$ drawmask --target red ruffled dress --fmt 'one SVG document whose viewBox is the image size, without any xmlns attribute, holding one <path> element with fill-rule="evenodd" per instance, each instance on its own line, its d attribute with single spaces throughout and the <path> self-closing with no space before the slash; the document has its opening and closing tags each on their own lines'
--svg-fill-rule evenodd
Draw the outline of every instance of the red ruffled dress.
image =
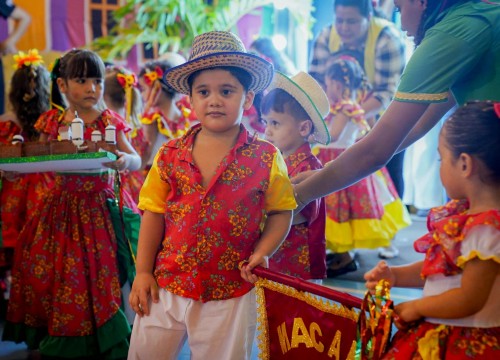
<svg viewBox="0 0 500 360">
<path fill-rule="evenodd" d="M 36 215 L 36 209 L 43 200 L 44 196 L 49 193 L 54 181 L 52 173 L 36 173 L 30 174 L 18 175 L 15 180 L 11 181 L 4 179 L 0 179 L 0 221 L 1 225 L 0 242 L 0 267 L 10 268 L 12 264 L 12 255 L 20 232 L 26 219 Z M 0 122 L 0 143 L 5 144 L 10 144 L 15 135 L 23 135 L 26 140 L 28 140 L 26 136 L 18 125 L 11 121 Z"/>
<path fill-rule="evenodd" d="M 396 233 L 412 223 L 406 208 L 399 197 L 387 170 L 383 169 L 364 178 L 353 185 L 333 193 L 325 197 L 326 207 L 326 247 L 334 253 L 341 253 L 360 248 L 372 249 L 389 245 Z M 332 106 L 330 114 L 325 120 L 329 128 L 331 127 L 336 115 L 342 113 L 350 119 L 338 140 L 325 146 L 320 144 L 316 146 L 318 159 L 324 164 L 335 159 L 350 146 L 365 135 L 370 128 L 365 118 L 364 111 L 358 104 L 348 101 L 342 101 Z"/>
<path fill-rule="evenodd" d="M 56 174 L 54 189 L 48 194 L 38 216 L 29 218 L 19 238 L 15 254 L 12 289 L 3 339 L 18 342 L 25 341 L 30 349 L 39 348 L 41 355 L 72 358 L 81 357 L 104 359 L 122 358 L 127 356 L 130 326 L 120 307 L 121 297 L 117 258 L 117 243 L 106 199 L 114 197 L 114 174 L 106 169 L 85 172 L 73 173 L 68 172 Z M 93 130 L 104 132 L 108 123 L 116 126 L 117 132 L 130 130 L 125 122 L 116 113 L 106 110 L 91 124 L 86 124 L 85 138 L 89 139 Z M 41 132 L 53 139 L 57 137 L 58 126 L 69 126 L 64 121 L 64 114 L 56 110 L 51 110 L 40 117 L 35 126 Z M 138 211 L 130 197 L 126 192 L 123 196 L 125 205 Z"/>
<path fill-rule="evenodd" d="M 428 233 L 416 241 L 414 245 L 417 252 L 426 254 L 421 275 L 425 278 L 425 283 L 423 296 L 431 296 L 440 294 L 450 289 L 460 287 L 463 267 L 471 259 L 492 260 L 500 264 L 500 210 L 491 210 L 476 214 L 468 214 L 468 203 L 464 201 L 452 201 L 445 205 L 432 209 L 428 217 Z M 477 313 L 462 319 L 441 319 L 429 318 L 407 331 L 398 331 L 395 335 L 384 359 L 464 359 L 500 359 L 500 274 L 497 275 L 485 306 Z"/>
<path fill-rule="evenodd" d="M 146 175 L 144 171 L 140 170 L 132 171 L 128 170 L 124 170 L 121 174 L 121 181 L 123 187 L 126 192 L 130 194 L 134 202 L 138 203 L 139 199 L 139 194 L 145 179 Z M 146 141 L 143 129 L 139 128 L 140 129 L 134 129 L 129 132 L 128 137 L 131 144 L 141 158 L 146 151 L 148 145 Z"/>
</svg>

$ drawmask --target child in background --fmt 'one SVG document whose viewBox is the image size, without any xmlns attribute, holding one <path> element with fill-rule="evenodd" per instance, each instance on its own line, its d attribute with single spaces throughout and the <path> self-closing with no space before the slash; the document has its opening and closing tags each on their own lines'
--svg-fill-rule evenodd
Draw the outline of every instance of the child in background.
<svg viewBox="0 0 500 360">
<path fill-rule="evenodd" d="M 500 245 L 500 103 L 482 102 L 468 102 L 461 107 L 445 122 L 440 134 L 438 149 L 441 158 L 440 177 L 451 201 L 445 205 L 431 209 L 427 221 L 429 233 L 414 242 L 415 251 L 425 254 L 425 260 L 408 265 L 389 267 L 383 260 L 365 275 L 367 289 L 374 290 L 379 280 L 386 279 L 392 287 L 423 287 L 423 298 L 401 303 L 395 306 L 396 324 L 400 330 L 395 335 L 384 359 L 500 359 Z"/>
<path fill-rule="evenodd" d="M 139 207 L 145 211 L 138 244 L 137 272 L 129 302 L 137 314 L 132 333 L 129 359 L 176 359 L 186 337 L 194 359 L 250 359 L 256 326 L 256 301 L 252 283 L 258 278 L 250 272 L 257 265 L 266 265 L 266 259 L 279 247 L 289 230 L 295 201 L 283 158 L 277 149 L 267 142 L 251 136 L 241 123 L 242 111 L 251 107 L 254 94 L 267 87 L 273 76 L 273 66 L 263 59 L 247 53 L 240 39 L 230 32 L 215 31 L 199 35 L 194 39 L 190 61 L 165 73 L 165 81 L 178 92 L 188 94 L 201 123 L 192 127 L 183 137 L 169 142 L 161 147 L 141 191 Z"/>
<path fill-rule="evenodd" d="M 397 231 L 409 225 L 410 219 L 406 209 L 399 198 L 390 178 L 387 172 L 383 170 L 367 177 L 353 185 L 325 197 L 327 214 L 326 227 L 326 241 L 328 250 L 333 253 L 327 256 L 328 267 L 327 272 L 328 277 L 334 277 L 357 270 L 357 265 L 350 251 L 361 248 L 371 249 L 390 246 L 391 242 Z M 358 96 L 363 96 L 365 83 L 363 70 L 354 58 L 343 56 L 338 59 L 329 67 L 325 80 L 328 95 L 331 105 L 331 114 L 326 120 L 332 141 L 328 146 L 318 145 L 319 152 L 317 156 L 323 164 L 335 159 L 346 149 L 366 134 L 370 128 L 365 118 L 364 113 L 357 100 Z M 395 250 L 391 257 L 398 255 Z"/>
<path fill-rule="evenodd" d="M 322 144 L 328 144 L 330 138 L 327 127 L 323 120 L 329 113 L 329 101 L 321 86 L 308 74 L 301 72 L 291 78 L 276 71 L 274 79 L 262 101 L 261 110 L 263 115 L 262 120 L 266 125 L 265 138 L 279 149 L 285 159 L 290 177 L 305 171 L 321 169 L 321 163 L 311 152 L 309 137 Z M 269 269 L 319 283 L 326 277 L 325 249 L 325 204 L 322 198 L 309 203 L 300 213 L 294 215 L 293 224 L 287 237 L 279 249 L 269 260 Z"/>
<path fill-rule="evenodd" d="M 104 83 L 104 93 L 103 97 L 106 104 L 107 108 L 119 114 L 127 123 L 131 127 L 131 131 L 126 134 L 135 151 L 142 157 L 141 166 L 142 170 L 146 165 L 147 159 L 143 154 L 147 152 L 148 145 L 145 139 L 144 133 L 141 121 L 142 113 L 142 101 L 140 92 L 138 88 L 138 83 L 135 74 L 121 67 L 112 67 L 106 69 L 106 75 Z M 121 175 L 122 184 L 127 192 L 131 195 L 135 202 L 138 202 L 140 190 L 146 177 L 142 171 L 132 171 L 124 170 Z"/>
<path fill-rule="evenodd" d="M 0 241 L 0 289 L 5 292 L 0 291 L 1 317 L 5 316 L 6 307 L 2 306 L 9 297 L 10 277 L 14 250 L 19 234 L 26 219 L 34 215 L 38 205 L 42 202 L 43 196 L 52 187 L 53 179 L 51 173 L 25 174 L 2 173 L 0 180 L 0 222 L 1 226 Z M 50 97 L 49 88 L 50 74 L 44 66 L 43 61 L 37 50 L 30 50 L 26 53 L 21 52 L 13 57 L 17 64 L 17 68 L 12 77 L 9 95 L 9 100 L 13 111 L 0 115 L 0 142 L 4 144 L 12 144 L 15 135 L 21 135 L 25 141 L 38 141 L 39 134 L 34 127 L 34 123 L 39 116 L 50 108 Z"/>
<path fill-rule="evenodd" d="M 117 255 L 117 242 L 106 200 L 115 197 L 113 185 L 113 171 L 100 169 L 57 173 L 54 189 L 47 195 L 37 217 L 30 218 L 20 234 L 15 254 L 12 291 L 3 338 L 12 341 L 25 341 L 30 349 L 39 349 L 41 355 L 62 358 L 76 358 L 81 357 L 105 359 L 114 359 L 126 356 L 128 349 L 129 324 L 120 308 L 121 300 Z M 85 124 L 84 138 L 89 141 L 92 131 L 97 130 L 104 134 L 106 126 L 110 124 L 116 126 L 117 160 L 108 164 L 110 168 L 121 171 L 125 169 L 136 170 L 140 168 L 140 158 L 129 143 L 125 134 L 130 128 L 119 115 L 109 110 L 102 110 L 102 92 L 105 70 L 102 60 L 92 51 L 75 49 L 68 52 L 55 63 L 53 71 L 52 98 L 56 108 L 41 115 L 34 127 L 41 132 L 41 140 L 57 139 L 59 127 L 67 127 L 75 117 L 76 111 Z M 122 191 L 122 199 L 127 207 L 134 209 L 135 205 L 128 194 Z"/>
<path fill-rule="evenodd" d="M 186 108 L 182 100 L 183 96 L 164 83 L 163 78 L 163 74 L 171 68 L 182 64 L 186 60 L 180 55 L 175 53 L 171 53 L 167 55 L 164 55 L 162 60 L 153 61 L 146 63 L 139 73 L 139 82 L 141 93 L 144 103 L 144 113 L 141 121 L 144 125 L 145 135 L 147 141 L 149 145 L 144 155 L 146 159 L 146 171 L 150 168 L 157 152 L 162 145 L 169 140 L 177 138 L 183 135 L 188 130 L 191 125 L 189 117 L 190 113 L 190 109 Z"/>
<path fill-rule="evenodd" d="M 278 51 L 269 37 L 260 37 L 252 42 L 250 46 L 249 52 L 258 56 L 272 63 L 275 70 L 288 76 L 294 75 L 297 72 L 292 62 L 283 53 Z M 242 119 L 243 125 L 252 133 L 264 138 L 265 126 L 262 122 L 260 110 L 263 93 L 256 93 L 253 104 L 248 110 L 245 110 Z"/>
</svg>

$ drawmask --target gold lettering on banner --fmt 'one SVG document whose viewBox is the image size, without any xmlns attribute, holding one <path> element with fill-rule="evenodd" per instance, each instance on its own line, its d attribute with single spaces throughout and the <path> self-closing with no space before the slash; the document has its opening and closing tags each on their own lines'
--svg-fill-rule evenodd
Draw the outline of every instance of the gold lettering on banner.
<svg viewBox="0 0 500 360">
<path fill-rule="evenodd" d="M 298 347 L 300 343 L 304 343 L 308 349 L 309 348 L 313 346 L 313 344 L 311 338 L 302 318 L 295 318 L 294 321 L 292 333 L 292 339 L 291 344 L 292 348 L 296 348 Z"/>
<path fill-rule="evenodd" d="M 313 348 L 319 353 L 323 353 L 325 349 L 325 345 L 321 342 L 322 332 L 320 327 L 315 321 L 310 324 L 308 329 L 302 318 L 294 318 L 293 326 L 290 339 L 288 335 L 285 322 L 278 326 L 277 329 L 278 336 L 282 353 L 285 354 L 293 348 L 297 348 L 303 343 L 307 348 Z M 328 350 L 327 357 L 337 359 L 335 360 L 340 360 L 341 334 L 340 330 L 337 330 Z M 352 343 L 349 353 L 347 356 L 346 360 L 354 360 L 356 349 L 356 343 L 355 339 Z"/>
<path fill-rule="evenodd" d="M 355 340 L 352 343 L 349 353 L 347 357 L 347 360 L 353 360 L 355 359 L 357 344 Z"/>
<path fill-rule="evenodd" d="M 341 337 L 341 333 L 338 329 L 336 332 L 333 340 L 328 351 L 328 357 L 335 357 L 336 360 L 340 360 L 340 351 Z"/>
<path fill-rule="evenodd" d="M 320 338 L 322 335 L 321 329 L 317 323 L 313 322 L 312 322 L 310 326 L 310 334 L 313 345 L 316 350 L 321 353 L 324 351 L 324 346 L 321 342 L 316 340 L 316 335 L 317 333 Z"/>
<path fill-rule="evenodd" d="M 283 322 L 277 329 L 279 340 L 282 352 L 284 354 L 291 349 L 290 343 L 287 335 L 286 326 L 285 322 Z"/>
<path fill-rule="evenodd" d="M 285 321 L 279 326 L 277 328 L 278 336 L 282 353 L 284 354 L 294 348 L 298 348 L 300 344 L 304 344 L 308 348 L 314 347 L 317 352 L 322 353 L 326 347 L 320 340 L 322 333 L 320 326 L 315 322 L 311 323 L 308 330 L 302 318 L 294 318 L 293 328 L 292 329 L 291 338 L 288 337 Z"/>
</svg>

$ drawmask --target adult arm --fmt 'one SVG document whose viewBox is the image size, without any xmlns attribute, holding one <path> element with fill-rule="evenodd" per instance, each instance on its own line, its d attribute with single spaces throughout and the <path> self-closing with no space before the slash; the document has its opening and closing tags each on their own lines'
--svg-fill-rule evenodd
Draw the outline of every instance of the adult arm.
<svg viewBox="0 0 500 360">
<path fill-rule="evenodd" d="M 17 25 L 14 30 L 10 33 L 8 37 L 0 43 L 0 53 L 5 54 L 15 53 L 17 50 L 16 45 L 20 38 L 23 36 L 31 22 L 31 17 L 25 10 L 18 6 L 17 5 L 9 17 L 17 21 Z"/>
<path fill-rule="evenodd" d="M 421 138 L 436 125 L 439 121 L 441 119 L 457 104 L 452 94 L 449 94 L 448 101 L 440 103 L 434 103 L 430 104 L 418 122 L 405 139 L 396 152 L 399 152 L 405 149 Z"/>
<path fill-rule="evenodd" d="M 349 186 L 384 166 L 396 151 L 428 107 L 428 103 L 414 103 L 393 101 L 372 130 L 362 139 L 346 150 L 336 159 L 330 162 L 321 170 L 316 171 L 313 175 L 295 186 L 299 201 L 306 204 L 312 200 L 329 194 Z"/>
</svg>

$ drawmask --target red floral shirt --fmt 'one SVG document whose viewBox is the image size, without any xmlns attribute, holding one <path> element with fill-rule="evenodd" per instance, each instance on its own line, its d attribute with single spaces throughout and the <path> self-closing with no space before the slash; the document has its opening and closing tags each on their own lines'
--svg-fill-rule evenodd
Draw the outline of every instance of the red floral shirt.
<svg viewBox="0 0 500 360">
<path fill-rule="evenodd" d="M 300 213 L 307 221 L 300 224 L 292 225 L 289 234 L 276 253 L 270 258 L 269 265 L 269 269 L 307 280 L 312 279 L 324 279 L 326 272 L 326 255 L 325 232 L 326 212 L 324 199 L 321 198 L 309 203 Z M 289 156 L 285 160 L 290 178 L 302 172 L 311 170 L 322 169 L 322 164 L 311 152 L 310 144 L 305 143 Z"/>
<path fill-rule="evenodd" d="M 192 157 L 192 150 L 196 135 L 201 129 L 201 125 L 195 125 L 181 138 L 170 141 L 161 147 L 141 191 L 139 208 L 165 214 L 165 236 L 157 255 L 154 274 L 159 286 L 175 294 L 204 302 L 239 297 L 250 291 L 253 285 L 241 278 L 238 264 L 249 257 L 260 237 L 267 213 L 271 211 L 291 210 L 296 207 L 293 192 L 284 161 L 278 150 L 268 142 L 249 136 L 248 131 L 242 126 L 235 146 L 222 161 L 207 188 L 203 188 L 201 174 Z"/>
<path fill-rule="evenodd" d="M 461 201 L 453 200 L 443 206 L 437 207 L 431 210 L 428 216 L 428 225 L 429 233 L 416 240 L 414 244 L 414 249 L 418 252 L 426 254 L 421 275 L 425 277 L 436 274 L 453 275 L 461 273 L 461 265 L 464 262 L 460 260 L 462 255 L 461 248 L 462 242 L 473 227 L 483 225 L 488 225 L 500 230 L 500 210 L 491 210 L 476 214 L 468 214 L 469 203 L 464 200 Z"/>
</svg>

